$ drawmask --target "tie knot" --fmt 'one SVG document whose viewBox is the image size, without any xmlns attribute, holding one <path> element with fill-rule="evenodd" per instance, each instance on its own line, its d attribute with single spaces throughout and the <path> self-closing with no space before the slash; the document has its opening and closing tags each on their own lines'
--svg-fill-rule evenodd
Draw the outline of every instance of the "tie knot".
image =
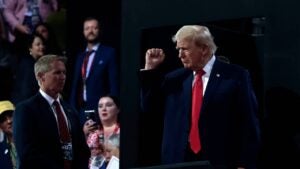
<svg viewBox="0 0 300 169">
<path fill-rule="evenodd" d="M 200 76 L 200 77 L 204 75 L 206 73 L 203 69 L 199 69 L 201 70 L 196 71 L 196 75 Z"/>
<path fill-rule="evenodd" d="M 57 107 L 59 106 L 59 104 L 57 100 L 56 99 L 53 103 L 54 106 Z"/>
<path fill-rule="evenodd" d="M 93 50 L 89 50 L 86 52 L 88 56 L 89 55 L 91 54 L 96 50 L 91 49 Z"/>
</svg>

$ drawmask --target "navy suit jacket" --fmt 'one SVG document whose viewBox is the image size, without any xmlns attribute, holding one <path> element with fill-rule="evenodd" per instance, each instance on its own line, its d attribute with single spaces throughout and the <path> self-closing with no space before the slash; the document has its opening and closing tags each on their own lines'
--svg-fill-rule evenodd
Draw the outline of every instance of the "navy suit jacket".
<svg viewBox="0 0 300 169">
<path fill-rule="evenodd" d="M 16 105 L 23 100 L 24 100 L 34 95 L 38 92 L 39 88 L 38 83 L 35 76 L 34 69 L 34 65 L 36 61 L 32 56 L 28 54 L 29 55 L 22 56 L 20 60 L 19 64 L 17 68 L 16 77 L 14 85 L 14 89 L 12 95 L 12 100 L 14 104 L 15 105 Z"/>
<path fill-rule="evenodd" d="M 110 47 L 100 44 L 98 50 L 96 51 L 94 59 L 90 71 L 88 78 L 86 79 L 87 101 L 85 105 L 85 109 L 96 109 L 100 98 L 101 97 L 108 94 L 118 96 L 119 94 L 119 85 L 118 72 L 118 68 L 116 60 L 116 54 L 114 49 Z M 77 104 L 78 96 L 78 89 L 79 85 L 82 81 L 81 70 L 82 65 L 86 52 L 82 52 L 77 58 L 77 61 L 75 67 L 74 74 L 73 78 L 74 78 L 71 89 L 70 102 L 73 107 L 80 109 Z"/>
<path fill-rule="evenodd" d="M 225 63 L 216 60 L 213 66 L 211 74 L 206 89 L 200 114 L 199 126 L 203 156 L 205 160 L 209 160 L 211 164 L 216 167 L 235 168 L 238 166 L 243 166 L 247 168 L 255 168 L 256 161 L 259 144 L 259 130 L 257 117 L 257 102 L 251 84 L 248 72 L 239 66 Z M 162 144 L 162 162 L 166 164 L 184 162 L 186 149 L 189 143 L 190 122 L 193 73 L 191 70 L 182 68 L 166 75 L 165 77 L 159 76 L 157 72 L 142 72 L 142 108 L 146 110 L 157 106 L 156 110 L 162 110 L 162 115 L 164 112 L 164 124 Z M 153 82 L 158 81 L 163 81 L 162 85 Z"/>
<path fill-rule="evenodd" d="M 13 166 L 10 154 L 11 150 L 10 146 L 7 142 L 7 138 L 4 133 L 4 138 L 1 142 L 0 140 L 0 168 L 3 169 L 13 169 Z"/>
<path fill-rule="evenodd" d="M 54 114 L 48 102 L 44 99 L 40 93 L 39 93 L 34 96 L 17 105 L 13 118 L 14 122 L 13 129 L 13 133 L 19 161 L 19 169 L 63 169 L 63 153 L 61 149 L 61 146 L 57 124 Z M 82 169 L 87 168 L 89 155 L 89 150 L 85 142 L 84 136 L 76 111 L 69 106 L 63 101 L 60 101 L 68 119 L 71 132 L 73 151 L 73 164 L 72 169 Z"/>
</svg>

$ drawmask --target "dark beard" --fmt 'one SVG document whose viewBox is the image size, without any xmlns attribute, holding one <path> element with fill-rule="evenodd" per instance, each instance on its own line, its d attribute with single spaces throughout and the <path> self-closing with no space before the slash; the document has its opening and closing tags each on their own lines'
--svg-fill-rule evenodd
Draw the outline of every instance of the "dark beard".
<svg viewBox="0 0 300 169">
<path fill-rule="evenodd" d="M 87 43 L 91 43 L 94 44 L 99 42 L 99 38 L 96 38 L 92 40 L 87 40 L 86 38 Z"/>
</svg>

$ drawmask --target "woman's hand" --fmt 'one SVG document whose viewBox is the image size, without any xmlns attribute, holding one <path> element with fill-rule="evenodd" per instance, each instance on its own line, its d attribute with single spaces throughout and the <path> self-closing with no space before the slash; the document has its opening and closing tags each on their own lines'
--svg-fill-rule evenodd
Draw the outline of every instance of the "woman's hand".
<svg viewBox="0 0 300 169">
<path fill-rule="evenodd" d="M 92 132 L 96 130 L 98 127 L 96 123 L 97 122 L 95 122 L 92 120 L 88 120 L 84 123 L 83 127 L 83 131 L 86 137 Z"/>
</svg>

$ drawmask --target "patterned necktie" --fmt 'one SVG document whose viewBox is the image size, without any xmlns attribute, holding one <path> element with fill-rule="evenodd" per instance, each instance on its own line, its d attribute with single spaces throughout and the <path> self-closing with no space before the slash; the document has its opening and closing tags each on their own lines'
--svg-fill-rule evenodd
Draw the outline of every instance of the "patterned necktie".
<svg viewBox="0 0 300 169">
<path fill-rule="evenodd" d="M 196 154 L 201 150 L 201 144 L 200 140 L 199 129 L 198 125 L 200 114 L 202 104 L 203 96 L 203 87 L 202 76 L 206 73 L 201 69 L 200 71 L 195 74 L 195 78 L 192 90 L 192 106 L 191 123 L 191 127 L 189 137 L 190 142 L 190 146 L 193 152 Z"/>
<path fill-rule="evenodd" d="M 58 102 L 56 101 L 53 102 L 53 103 L 57 117 L 58 127 L 60 135 L 60 138 L 62 142 L 69 142 L 71 141 L 71 137 L 67 126 L 67 122 L 65 117 L 64 116 L 60 106 Z"/>
</svg>

